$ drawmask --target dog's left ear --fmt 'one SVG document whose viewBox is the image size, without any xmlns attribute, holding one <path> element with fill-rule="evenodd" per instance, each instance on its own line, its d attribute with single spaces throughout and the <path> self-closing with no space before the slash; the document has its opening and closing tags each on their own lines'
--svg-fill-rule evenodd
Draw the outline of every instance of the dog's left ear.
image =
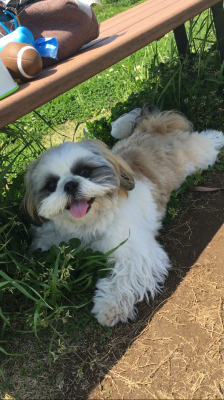
<svg viewBox="0 0 224 400">
<path fill-rule="evenodd" d="M 128 191 L 132 190 L 135 186 L 133 172 L 129 165 L 118 155 L 113 153 L 105 144 L 97 140 L 98 144 L 101 148 L 101 150 L 103 153 L 108 162 L 113 166 L 118 176 L 120 181 L 120 185 L 119 192 L 122 196 L 124 196 L 128 197 Z"/>
<path fill-rule="evenodd" d="M 33 195 L 31 191 L 27 189 L 23 200 L 23 204 L 22 204 L 25 215 L 37 226 L 42 226 L 42 225 L 45 220 L 39 216 L 33 200 Z"/>
<path fill-rule="evenodd" d="M 34 198 L 34 194 L 32 188 L 31 181 L 32 183 L 31 173 L 34 169 L 37 163 L 37 160 L 30 163 L 24 180 L 26 191 L 23 201 L 22 205 L 23 209 L 24 212 L 27 217 L 27 219 L 32 221 L 36 226 L 41 226 L 46 220 L 38 215 L 37 209 L 35 205 Z"/>
<path fill-rule="evenodd" d="M 134 189 L 135 185 L 134 181 L 133 172 L 127 164 L 128 168 L 128 169 L 124 166 L 121 164 L 119 164 L 120 176 L 120 194 L 122 194 L 126 196 L 127 198 L 127 192 L 133 189 Z"/>
<path fill-rule="evenodd" d="M 109 151 L 106 157 L 108 161 L 112 164 L 120 180 L 120 184 L 119 193 L 120 195 L 128 197 L 128 191 L 132 190 L 135 186 L 133 172 L 132 170 L 126 162 L 119 156 Z"/>
</svg>

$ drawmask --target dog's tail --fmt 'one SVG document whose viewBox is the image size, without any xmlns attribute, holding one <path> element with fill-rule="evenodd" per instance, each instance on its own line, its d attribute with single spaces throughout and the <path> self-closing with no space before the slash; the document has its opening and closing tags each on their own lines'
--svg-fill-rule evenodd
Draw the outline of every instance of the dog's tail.
<svg viewBox="0 0 224 400">
<path fill-rule="evenodd" d="M 139 119 L 137 130 L 141 132 L 152 134 L 160 134 L 162 135 L 167 134 L 171 134 L 175 135 L 178 132 L 193 132 L 193 126 L 191 122 L 181 113 L 175 110 L 161 112 L 155 107 L 149 106 L 143 107 L 142 116 L 140 120 Z"/>
</svg>

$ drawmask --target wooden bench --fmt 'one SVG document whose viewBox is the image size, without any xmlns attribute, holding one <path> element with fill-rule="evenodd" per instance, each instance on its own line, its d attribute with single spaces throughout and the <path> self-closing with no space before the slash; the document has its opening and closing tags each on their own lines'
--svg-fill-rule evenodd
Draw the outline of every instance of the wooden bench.
<svg viewBox="0 0 224 400">
<path fill-rule="evenodd" d="M 71 58 L 53 67 L 44 69 L 36 79 L 20 85 L 20 89 L 12 95 L 0 101 L 0 128 L 16 120 L 81 83 L 116 63 L 150 43 L 160 38 L 173 29 L 180 56 L 186 53 L 188 46 L 187 38 L 184 23 L 199 14 L 203 11 L 211 7 L 215 20 L 216 31 L 220 46 L 221 58 L 224 59 L 224 30 L 223 1 L 217 0 L 147 0 L 147 1 L 128 10 L 102 23 L 101 25 L 99 38 L 91 43 L 88 48 L 84 49 Z"/>
</svg>

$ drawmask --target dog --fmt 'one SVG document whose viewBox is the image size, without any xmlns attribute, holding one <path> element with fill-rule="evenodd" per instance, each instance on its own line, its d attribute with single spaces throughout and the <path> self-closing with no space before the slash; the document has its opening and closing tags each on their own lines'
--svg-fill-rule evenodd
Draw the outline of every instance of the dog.
<svg viewBox="0 0 224 400">
<path fill-rule="evenodd" d="M 50 148 L 29 165 L 25 178 L 26 193 L 24 200 L 24 207 L 36 226 L 32 226 L 33 240 L 32 249 L 48 250 L 52 244 L 59 245 L 62 241 L 67 242 L 74 237 L 80 238 L 82 244 L 105 253 L 112 249 L 116 248 L 108 262 L 114 264 L 106 278 L 98 280 L 94 297 L 94 306 L 92 311 L 101 325 L 113 326 L 120 321 L 124 323 L 135 318 L 137 314 L 136 303 L 154 296 L 161 291 L 166 277 L 171 266 L 168 256 L 156 239 L 166 212 L 166 207 L 172 191 L 179 188 L 187 176 L 198 170 L 205 170 L 210 165 L 214 164 L 219 151 L 224 144 L 224 137 L 222 131 L 206 130 L 199 133 L 194 131 L 192 125 L 185 116 L 175 111 L 160 112 L 152 107 L 143 111 L 137 109 L 117 120 L 112 130 L 117 139 L 121 138 L 111 150 L 102 142 L 96 139 L 89 139 L 78 142 L 65 142 L 61 145 Z"/>
</svg>

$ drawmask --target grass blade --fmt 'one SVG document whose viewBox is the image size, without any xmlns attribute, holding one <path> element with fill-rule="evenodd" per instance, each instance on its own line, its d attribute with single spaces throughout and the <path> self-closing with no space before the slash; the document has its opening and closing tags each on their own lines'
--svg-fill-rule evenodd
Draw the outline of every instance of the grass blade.
<svg viewBox="0 0 224 400">
<path fill-rule="evenodd" d="M 56 305 L 57 291 L 57 276 L 59 263 L 61 252 L 60 254 L 60 250 L 59 250 L 55 264 L 52 280 L 51 284 L 52 296 L 52 301 L 53 305 Z"/>
</svg>

